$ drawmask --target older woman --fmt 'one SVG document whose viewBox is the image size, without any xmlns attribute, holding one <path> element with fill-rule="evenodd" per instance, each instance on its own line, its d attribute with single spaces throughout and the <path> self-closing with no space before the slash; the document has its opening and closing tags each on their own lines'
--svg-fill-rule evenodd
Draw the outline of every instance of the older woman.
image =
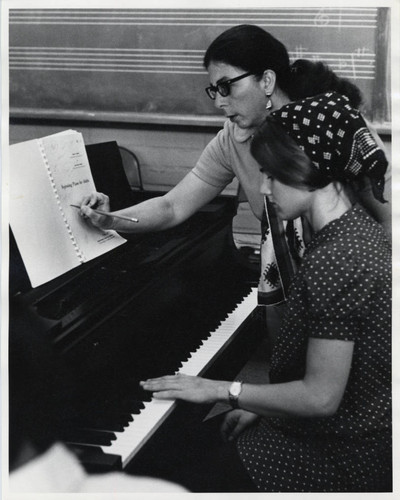
<svg viewBox="0 0 400 500">
<path fill-rule="evenodd" d="M 285 299 L 286 293 L 280 286 L 288 284 L 298 260 L 289 249 L 295 249 L 298 257 L 304 250 L 302 221 L 297 220 L 286 229 L 270 205 L 265 215 L 263 196 L 259 192 L 259 166 L 250 153 L 250 142 L 255 130 L 270 113 L 293 100 L 328 91 L 337 91 L 349 97 L 353 106 L 358 107 L 362 99 L 358 88 L 346 80 L 338 78 L 332 71 L 321 63 L 299 60 L 290 65 L 288 52 L 282 43 L 258 26 L 250 25 L 239 25 L 225 31 L 212 42 L 204 55 L 204 65 L 208 72 L 211 84 L 205 91 L 227 118 L 224 127 L 207 146 L 193 169 L 181 182 L 165 195 L 117 212 L 139 219 L 140 224 L 134 224 L 110 217 L 98 215 L 91 208 L 109 209 L 108 197 L 100 193 L 95 193 L 82 201 L 81 215 L 88 217 L 91 223 L 102 228 L 111 228 L 121 232 L 140 232 L 160 230 L 175 226 L 189 217 L 217 195 L 236 177 L 245 193 L 253 213 L 263 222 L 262 249 L 262 270 L 260 282 L 260 304 L 277 304 Z M 367 183 L 362 201 L 378 220 L 390 228 L 390 209 L 375 202 Z"/>
</svg>

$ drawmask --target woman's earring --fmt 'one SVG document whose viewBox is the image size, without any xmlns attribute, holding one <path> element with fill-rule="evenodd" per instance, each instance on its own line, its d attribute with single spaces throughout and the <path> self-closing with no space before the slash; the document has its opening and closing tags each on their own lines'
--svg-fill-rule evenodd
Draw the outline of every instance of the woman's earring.
<svg viewBox="0 0 400 500">
<path fill-rule="evenodd" d="M 267 101 L 265 108 L 266 110 L 270 110 L 272 107 L 272 102 L 270 96 L 271 98 L 272 93 L 266 93 L 266 96 L 268 100 Z"/>
</svg>

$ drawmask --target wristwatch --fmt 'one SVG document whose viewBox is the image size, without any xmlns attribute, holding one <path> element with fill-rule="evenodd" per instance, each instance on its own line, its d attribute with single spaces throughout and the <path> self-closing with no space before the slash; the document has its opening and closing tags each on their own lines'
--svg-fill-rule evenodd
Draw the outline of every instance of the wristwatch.
<svg viewBox="0 0 400 500">
<path fill-rule="evenodd" d="M 231 385 L 228 392 L 229 397 L 229 401 L 233 409 L 235 409 L 239 408 L 239 404 L 238 403 L 239 396 L 242 390 L 242 381 L 234 381 Z"/>
</svg>

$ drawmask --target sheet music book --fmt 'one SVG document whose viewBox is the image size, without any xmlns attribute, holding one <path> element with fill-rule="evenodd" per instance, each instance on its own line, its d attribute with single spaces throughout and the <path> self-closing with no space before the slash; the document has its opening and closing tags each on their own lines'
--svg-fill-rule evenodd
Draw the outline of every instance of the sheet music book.
<svg viewBox="0 0 400 500">
<path fill-rule="evenodd" d="M 32 286 L 36 287 L 49 281 L 80 265 L 97 257 L 123 244 L 127 241 L 114 231 L 97 229 L 85 223 L 79 215 L 79 210 L 69 205 L 74 204 L 79 205 L 83 197 L 96 190 L 86 152 L 82 135 L 74 130 L 67 130 L 56 134 L 16 144 L 10 146 L 10 224 Z"/>
</svg>

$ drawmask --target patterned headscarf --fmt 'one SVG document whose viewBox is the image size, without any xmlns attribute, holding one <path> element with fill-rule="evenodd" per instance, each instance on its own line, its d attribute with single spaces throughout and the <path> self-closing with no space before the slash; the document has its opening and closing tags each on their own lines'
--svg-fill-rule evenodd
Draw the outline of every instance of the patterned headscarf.
<svg viewBox="0 0 400 500">
<path fill-rule="evenodd" d="M 284 106 L 278 110 L 271 113 L 270 118 L 281 125 L 307 155 L 318 169 L 334 180 L 342 181 L 349 180 L 365 175 L 371 179 L 373 193 L 376 199 L 383 202 L 384 178 L 388 163 L 384 153 L 378 146 L 359 111 L 351 107 L 348 98 L 335 92 L 330 92 L 294 102 Z"/>
</svg>

